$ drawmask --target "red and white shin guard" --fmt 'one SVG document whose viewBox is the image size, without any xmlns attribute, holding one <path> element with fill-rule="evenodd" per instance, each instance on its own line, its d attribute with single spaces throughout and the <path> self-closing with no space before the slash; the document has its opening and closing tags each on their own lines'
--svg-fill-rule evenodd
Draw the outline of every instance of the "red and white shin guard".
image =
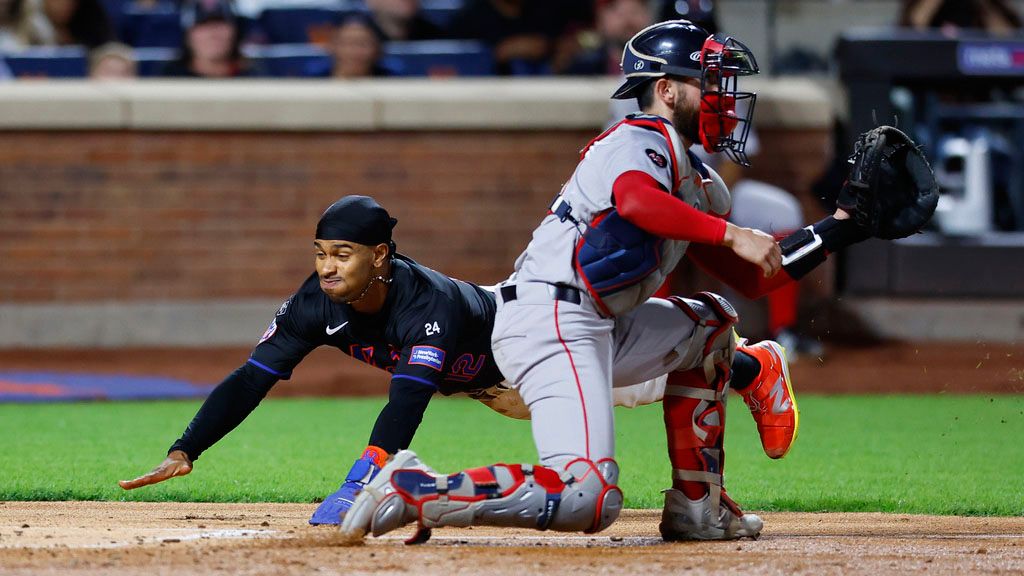
<svg viewBox="0 0 1024 576">
<path fill-rule="evenodd" d="M 665 491 L 666 501 L 660 528 L 665 540 L 717 540 L 756 536 L 763 525 L 757 516 L 744 513 L 725 493 L 723 486 L 725 409 L 735 345 L 733 327 L 739 318 L 732 307 L 723 297 L 702 291 L 693 299 L 669 298 L 696 323 L 694 338 L 703 337 L 702 361 L 698 367 L 669 374 L 663 404 L 670 462 L 673 468 L 673 487 Z"/>
<path fill-rule="evenodd" d="M 543 466 L 496 464 L 449 475 L 437 475 L 425 467 L 388 470 L 386 466 L 380 473 L 391 479 L 379 490 L 368 488 L 361 493 L 342 526 L 343 533 L 369 532 L 379 536 L 416 521 L 420 530 L 408 543 L 419 543 L 428 540 L 432 528 L 446 526 L 460 527 L 482 525 L 593 533 L 603 530 L 618 517 L 623 502 L 622 491 L 617 487 L 618 467 L 612 458 L 594 462 L 578 458 L 559 470 Z"/>
</svg>

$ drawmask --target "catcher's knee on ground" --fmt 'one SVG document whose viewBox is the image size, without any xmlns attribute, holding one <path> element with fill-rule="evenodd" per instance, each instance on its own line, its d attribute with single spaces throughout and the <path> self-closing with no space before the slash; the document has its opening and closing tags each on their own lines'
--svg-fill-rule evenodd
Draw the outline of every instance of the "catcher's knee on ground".
<svg viewBox="0 0 1024 576">
<path fill-rule="evenodd" d="M 593 533 L 607 528 L 619 516 L 623 501 L 621 490 L 617 487 L 618 467 L 614 460 L 608 459 L 596 462 L 577 458 L 560 470 L 540 466 L 497 464 L 445 476 L 432 474 L 422 470 L 398 470 L 390 477 L 394 492 L 383 497 L 374 511 L 369 528 L 377 536 L 413 522 L 418 522 L 420 528 L 481 525 Z"/>
</svg>

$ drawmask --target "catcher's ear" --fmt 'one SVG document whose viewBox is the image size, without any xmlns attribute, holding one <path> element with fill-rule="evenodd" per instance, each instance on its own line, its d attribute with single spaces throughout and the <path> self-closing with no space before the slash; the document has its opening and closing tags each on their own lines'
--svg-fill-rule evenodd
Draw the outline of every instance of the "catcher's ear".
<svg viewBox="0 0 1024 576">
<path fill-rule="evenodd" d="M 666 77 L 662 77 L 655 80 L 654 91 L 655 97 L 670 107 L 674 107 L 677 100 L 680 96 L 678 88 L 674 85 L 672 81 Z"/>
</svg>

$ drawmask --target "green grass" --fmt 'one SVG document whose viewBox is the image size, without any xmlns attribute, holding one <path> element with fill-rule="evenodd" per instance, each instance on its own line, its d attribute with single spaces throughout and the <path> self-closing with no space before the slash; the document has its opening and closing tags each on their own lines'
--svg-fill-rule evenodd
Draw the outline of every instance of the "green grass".
<svg viewBox="0 0 1024 576">
<path fill-rule="evenodd" d="M 787 459 L 772 462 L 761 452 L 752 421 L 735 395 L 729 410 L 727 484 L 731 495 L 748 509 L 814 511 L 867 511 L 983 515 L 1024 515 L 1024 396 L 937 396 L 803 396 L 800 438 Z M 244 424 L 201 457 L 192 475 L 127 493 L 115 481 L 143 473 L 158 463 L 197 409 L 199 402 L 163 402 L 24 405 L 0 405 L 0 435 L 6 442 L 0 453 L 0 500 L 140 500 L 308 502 L 332 492 L 362 448 L 383 399 L 267 400 Z M 432 403 L 413 446 L 436 469 L 447 472 L 497 461 L 530 462 L 534 460 L 529 423 L 507 419 L 470 400 L 439 399 Z M 632 410 L 617 409 L 618 459 L 622 469 L 621 484 L 629 507 L 659 507 L 669 474 L 660 404 Z"/>
</svg>

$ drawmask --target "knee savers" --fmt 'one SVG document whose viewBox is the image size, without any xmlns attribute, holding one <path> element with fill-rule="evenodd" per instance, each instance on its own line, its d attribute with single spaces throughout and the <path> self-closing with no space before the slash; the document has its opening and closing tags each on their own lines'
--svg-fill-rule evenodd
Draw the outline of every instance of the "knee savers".
<svg viewBox="0 0 1024 576">
<path fill-rule="evenodd" d="M 695 324 L 694 332 L 687 349 L 678 351 L 684 356 L 683 369 L 702 368 L 707 383 L 711 384 L 720 378 L 716 365 L 730 367 L 735 353 L 735 337 L 733 328 L 738 321 L 738 316 L 734 308 L 725 298 L 711 292 L 699 292 L 692 300 L 671 295 L 668 299 L 690 318 Z"/>
<path fill-rule="evenodd" d="M 623 502 L 621 490 L 617 487 L 618 467 L 614 460 L 607 459 L 595 462 L 583 459 L 571 461 L 561 472 L 542 466 L 497 464 L 446 476 L 435 476 L 419 470 L 399 470 L 392 476 L 392 484 L 405 505 L 405 510 L 394 510 L 408 518 L 416 517 L 423 528 L 482 525 L 593 533 L 607 528 L 619 515 Z"/>
</svg>

